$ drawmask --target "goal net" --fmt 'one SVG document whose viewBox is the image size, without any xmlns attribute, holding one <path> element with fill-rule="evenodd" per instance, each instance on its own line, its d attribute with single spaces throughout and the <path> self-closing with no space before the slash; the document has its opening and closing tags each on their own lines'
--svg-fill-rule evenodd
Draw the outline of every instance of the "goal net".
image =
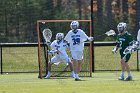
<svg viewBox="0 0 140 93">
<path fill-rule="evenodd" d="M 39 72 L 39 78 L 44 78 L 42 77 L 46 76 L 48 67 L 48 63 L 51 58 L 51 56 L 49 56 L 47 52 L 48 48 L 46 44 L 45 45 L 45 41 L 42 34 L 42 31 L 47 28 L 51 30 L 52 31 L 52 35 L 51 42 L 56 39 L 55 38 L 56 33 L 60 32 L 64 33 L 65 36 L 70 29 L 70 25 L 71 21 L 74 21 L 72 20 L 38 20 L 37 23 L 38 42 L 38 56 Z M 85 43 L 84 56 L 83 62 L 82 62 L 81 66 L 81 70 L 79 74 L 79 76 L 87 77 L 91 77 L 92 75 L 92 50 L 91 52 L 92 48 L 92 43 Z M 52 65 L 52 70 L 51 68 L 52 72 L 51 70 L 52 74 L 52 77 L 67 77 L 71 76 L 71 72 L 69 66 L 66 66 L 65 63 L 62 62 L 58 65 Z M 90 36 L 92 35 L 91 25 L 91 21 L 89 20 L 76 20 L 79 21 L 80 27 L 80 29 L 84 30 L 87 35 Z M 69 56 L 71 57 L 69 51 L 67 51 Z"/>
</svg>

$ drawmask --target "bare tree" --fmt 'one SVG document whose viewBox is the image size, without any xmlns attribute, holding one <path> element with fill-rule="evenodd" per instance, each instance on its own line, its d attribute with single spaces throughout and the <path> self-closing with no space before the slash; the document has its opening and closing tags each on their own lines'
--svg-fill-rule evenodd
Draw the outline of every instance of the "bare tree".
<svg viewBox="0 0 140 93">
<path fill-rule="evenodd" d="M 103 21 L 103 0 L 97 0 L 97 10 L 98 8 L 97 15 L 98 21 L 99 21 L 101 25 Z"/>
<path fill-rule="evenodd" d="M 77 0 L 78 9 L 79 19 L 82 19 L 82 7 L 81 9 L 82 5 L 81 0 Z"/>
<path fill-rule="evenodd" d="M 122 12 L 123 16 L 123 20 L 124 22 L 128 22 L 128 0 L 122 0 L 122 10 L 123 14 Z"/>
<path fill-rule="evenodd" d="M 110 29 L 114 28 L 112 26 L 112 0 L 108 0 L 107 3 L 107 11 L 108 23 L 108 28 Z"/>
</svg>

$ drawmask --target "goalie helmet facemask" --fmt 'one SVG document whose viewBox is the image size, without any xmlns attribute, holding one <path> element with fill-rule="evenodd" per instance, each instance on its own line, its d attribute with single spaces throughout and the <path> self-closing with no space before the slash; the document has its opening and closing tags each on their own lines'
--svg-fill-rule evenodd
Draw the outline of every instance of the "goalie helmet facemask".
<svg viewBox="0 0 140 93">
<path fill-rule="evenodd" d="M 60 41 L 64 38 L 64 34 L 62 33 L 57 33 L 56 36 L 56 40 Z"/>
<path fill-rule="evenodd" d="M 120 22 L 117 26 L 118 32 L 121 33 L 125 32 L 127 25 L 126 27 L 126 23 L 122 22 Z"/>
<path fill-rule="evenodd" d="M 72 21 L 70 25 L 70 26 L 73 31 L 77 31 L 75 30 L 78 29 L 79 25 L 79 22 L 77 21 Z"/>
</svg>

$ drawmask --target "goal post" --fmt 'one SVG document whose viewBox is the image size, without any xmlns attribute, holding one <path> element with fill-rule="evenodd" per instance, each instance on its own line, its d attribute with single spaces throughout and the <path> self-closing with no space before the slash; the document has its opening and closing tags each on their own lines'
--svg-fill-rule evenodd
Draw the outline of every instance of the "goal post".
<svg viewBox="0 0 140 93">
<path fill-rule="evenodd" d="M 74 20 L 37 20 L 37 30 L 38 38 L 37 36 L 38 40 L 38 58 L 39 74 L 39 78 L 42 79 L 47 73 L 47 67 L 48 69 L 47 65 L 50 59 L 51 59 L 49 55 L 48 57 L 47 49 L 48 51 L 47 45 L 46 45 L 42 35 L 43 28 L 44 29 L 48 28 L 51 29 L 53 35 L 51 40 L 52 42 L 55 38 L 56 33 L 60 32 L 64 33 L 65 36 L 70 29 L 70 23 Z M 93 62 L 92 53 L 92 42 L 90 43 L 85 43 L 84 56 L 83 63 L 82 61 L 81 68 L 81 72 L 79 74 L 80 76 L 87 77 L 92 77 L 92 60 Z M 64 63 L 60 63 L 58 66 L 54 65 L 52 65 L 52 76 L 62 77 L 65 76 L 71 76 L 71 73 L 69 68 L 67 68 L 67 67 Z M 85 32 L 88 36 L 92 36 L 91 20 L 75 20 L 79 22 L 80 26 L 81 29 L 85 31 Z M 69 50 L 68 52 L 69 56 L 70 56 Z"/>
</svg>

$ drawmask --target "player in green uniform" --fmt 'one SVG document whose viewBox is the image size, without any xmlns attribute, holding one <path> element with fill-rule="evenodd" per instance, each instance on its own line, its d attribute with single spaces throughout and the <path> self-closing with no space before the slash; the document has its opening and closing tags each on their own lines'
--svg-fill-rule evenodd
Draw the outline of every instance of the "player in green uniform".
<svg viewBox="0 0 140 93">
<path fill-rule="evenodd" d="M 121 66 L 122 70 L 121 77 L 120 75 L 119 80 L 128 80 L 132 80 L 132 76 L 130 70 L 130 68 L 128 62 L 130 58 L 131 54 L 127 54 L 126 57 L 124 53 L 123 53 L 126 48 L 133 42 L 133 38 L 132 38 L 131 34 L 129 34 L 126 30 L 127 26 L 126 23 L 122 22 L 120 22 L 117 26 L 117 27 L 119 34 L 117 36 L 117 44 L 115 48 L 113 48 L 112 52 L 115 53 L 117 53 L 115 52 L 119 49 L 117 48 L 120 48 L 119 52 L 120 52 L 121 59 L 120 63 L 121 61 Z M 125 79 L 124 79 L 124 75 L 125 69 L 127 71 L 128 75 L 129 76 Z"/>
</svg>

